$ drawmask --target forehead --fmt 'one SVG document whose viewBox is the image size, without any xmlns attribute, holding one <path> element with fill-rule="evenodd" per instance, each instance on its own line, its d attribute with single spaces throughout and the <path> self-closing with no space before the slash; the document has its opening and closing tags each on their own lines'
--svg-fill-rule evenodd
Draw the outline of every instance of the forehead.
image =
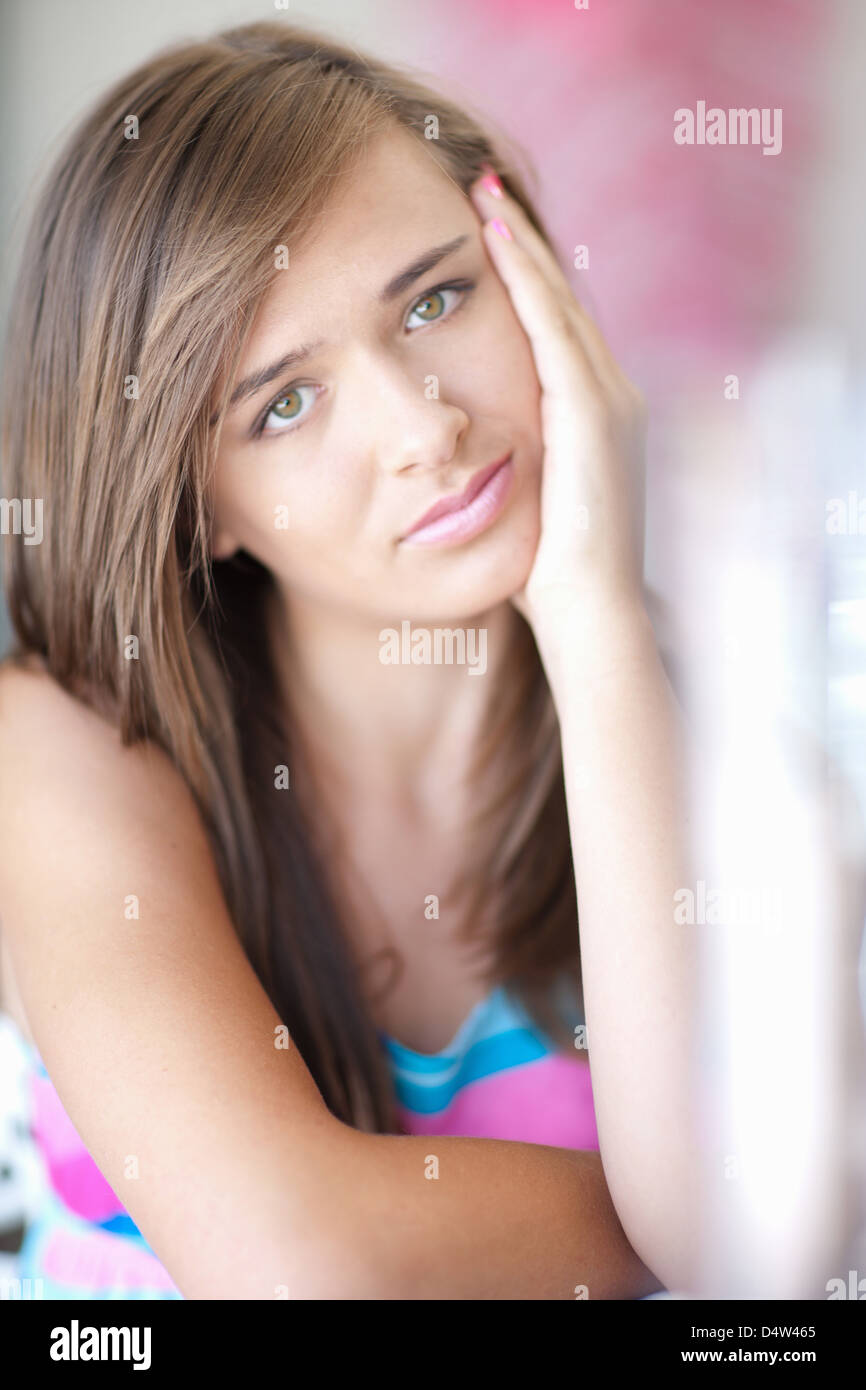
<svg viewBox="0 0 866 1390">
<path fill-rule="evenodd" d="M 478 219 L 469 200 L 426 147 L 426 143 L 399 127 L 376 136 L 359 156 L 357 163 L 344 173 L 301 246 L 291 248 L 288 269 L 278 272 L 257 316 L 252 336 L 259 339 L 287 316 L 299 322 L 306 309 L 320 311 L 324 304 L 344 300 L 347 293 L 368 300 L 379 292 L 387 280 L 422 251 L 473 229 Z M 312 333 L 314 326 L 305 319 L 304 326 Z M 316 327 L 316 337 L 326 330 Z"/>
<path fill-rule="evenodd" d="M 354 165 L 341 178 L 318 220 L 316 230 L 295 256 L 296 264 L 306 266 L 335 253 L 345 258 L 349 248 L 372 244 L 384 237 L 399 242 L 410 228 L 418 228 L 423 234 L 432 216 L 446 217 L 462 208 L 466 200 L 460 189 L 438 163 L 428 143 L 399 127 L 375 136 Z"/>
</svg>

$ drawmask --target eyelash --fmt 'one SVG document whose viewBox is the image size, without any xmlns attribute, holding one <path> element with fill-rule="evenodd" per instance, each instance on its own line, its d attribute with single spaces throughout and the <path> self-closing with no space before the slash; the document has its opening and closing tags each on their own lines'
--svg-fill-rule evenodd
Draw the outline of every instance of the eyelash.
<svg viewBox="0 0 866 1390">
<path fill-rule="evenodd" d="M 460 291 L 462 296 L 451 310 L 446 312 L 438 318 L 429 322 L 433 324 L 450 320 L 463 308 L 472 292 L 476 287 L 476 282 L 469 280 L 459 280 L 433 286 L 418 296 L 413 302 L 410 314 L 426 299 L 447 290 Z M 306 423 L 306 416 L 297 424 L 271 431 L 266 431 L 265 426 L 272 410 L 290 392 L 301 389 L 309 383 L 295 382 L 282 388 L 264 409 L 258 418 L 253 430 L 253 438 L 282 435 L 296 431 Z"/>
</svg>

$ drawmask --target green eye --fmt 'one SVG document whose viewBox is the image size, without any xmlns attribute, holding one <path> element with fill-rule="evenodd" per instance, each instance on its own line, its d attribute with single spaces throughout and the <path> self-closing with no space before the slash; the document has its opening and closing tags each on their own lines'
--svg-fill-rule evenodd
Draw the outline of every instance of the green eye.
<svg viewBox="0 0 866 1390">
<path fill-rule="evenodd" d="M 475 287 L 474 282 L 468 281 L 462 281 L 438 287 L 428 292 L 416 302 L 409 317 L 416 316 L 421 322 L 408 325 L 414 327 L 451 317 L 462 305 Z"/>
<path fill-rule="evenodd" d="M 305 408 L 305 404 L 311 407 L 316 397 L 316 387 L 306 383 L 284 389 L 281 395 L 270 405 L 261 418 L 255 432 L 256 436 L 289 432 L 288 428 L 284 430 L 280 428 L 280 422 L 295 429 L 300 428 L 305 422 L 310 410 Z M 272 420 L 274 425 L 266 429 Z"/>
<path fill-rule="evenodd" d="M 416 305 L 413 311 L 426 321 L 431 321 L 440 316 L 444 309 L 445 302 L 443 294 L 437 290 L 428 295 Z"/>
<path fill-rule="evenodd" d="M 269 413 L 274 414 L 279 418 L 286 420 L 294 418 L 298 413 L 301 407 L 300 392 L 296 389 L 292 389 L 274 403 Z"/>
</svg>

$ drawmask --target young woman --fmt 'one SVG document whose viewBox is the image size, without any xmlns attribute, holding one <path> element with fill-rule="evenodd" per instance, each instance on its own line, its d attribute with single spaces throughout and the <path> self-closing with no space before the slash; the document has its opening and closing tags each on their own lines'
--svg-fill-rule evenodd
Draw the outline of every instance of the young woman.
<svg viewBox="0 0 866 1390">
<path fill-rule="evenodd" d="M 330 1298 L 633 1298 L 692 1279 L 697 1208 L 690 1079 L 691 943 L 674 924 L 672 896 L 687 874 L 681 733 L 642 587 L 642 402 L 571 290 L 513 165 L 470 116 L 402 72 L 280 22 L 249 26 L 160 55 L 107 94 L 64 150 L 35 214 L 11 317 L 4 404 L 5 496 L 42 501 L 44 536 L 7 539 L 7 592 L 19 647 L 0 672 L 0 882 L 6 1007 L 19 1025 L 53 1192 L 24 1242 L 22 1275 L 43 1279 L 45 1297 Z"/>
</svg>

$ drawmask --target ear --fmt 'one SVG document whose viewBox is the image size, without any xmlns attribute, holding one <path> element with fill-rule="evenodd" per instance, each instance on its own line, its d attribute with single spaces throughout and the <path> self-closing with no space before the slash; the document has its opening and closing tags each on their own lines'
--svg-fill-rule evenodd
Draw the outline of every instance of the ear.
<svg viewBox="0 0 866 1390">
<path fill-rule="evenodd" d="M 225 560 L 231 558 L 239 547 L 237 542 L 231 534 L 218 527 L 214 532 L 213 539 L 212 553 L 215 560 Z"/>
</svg>

